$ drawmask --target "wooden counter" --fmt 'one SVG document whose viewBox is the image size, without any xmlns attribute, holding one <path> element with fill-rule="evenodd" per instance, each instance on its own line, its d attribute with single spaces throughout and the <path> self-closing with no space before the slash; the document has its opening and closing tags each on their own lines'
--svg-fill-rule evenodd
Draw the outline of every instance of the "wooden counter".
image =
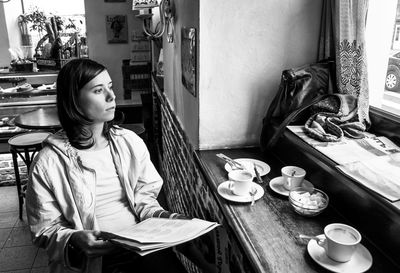
<svg viewBox="0 0 400 273">
<path fill-rule="evenodd" d="M 253 267 L 255 272 L 329 272 L 312 260 L 307 251 L 307 242 L 296 238 L 296 235 L 300 233 L 312 235 L 318 235 L 323 233 L 323 229 L 327 224 L 337 222 L 350 224 L 343 217 L 330 206 L 321 214 L 312 218 L 303 217 L 294 212 L 286 197 L 277 194 L 269 188 L 269 180 L 280 175 L 280 169 L 283 165 L 274 158 L 263 159 L 258 149 L 235 149 L 231 150 L 214 150 L 196 152 L 203 171 L 227 221 L 236 235 Z M 227 180 L 227 174 L 224 168 L 224 162 L 215 156 L 219 151 L 233 158 L 253 158 L 262 160 L 271 166 L 271 172 L 263 177 L 264 182 L 262 185 L 265 191 L 264 196 L 252 207 L 248 204 L 235 203 L 224 199 L 218 195 L 217 190 L 218 185 Z M 394 265 L 373 246 L 373 242 L 363 238 L 362 243 L 371 253 L 373 257 L 373 264 L 368 272 L 400 272 Z"/>
<path fill-rule="evenodd" d="M 156 96 L 155 105 L 158 121 L 152 141 L 155 145 L 158 153 L 159 168 L 164 179 L 163 191 L 166 195 L 166 202 L 172 211 L 212 221 L 217 221 L 222 224 L 222 229 L 218 236 L 211 235 L 197 242 L 198 248 L 215 268 L 217 272 L 247 273 L 258 272 L 300 273 L 307 272 L 329 272 L 311 259 L 307 251 L 307 242 L 296 239 L 298 233 L 313 235 L 323 234 L 323 229 L 327 224 L 335 222 L 350 223 L 330 205 L 323 213 L 313 218 L 308 218 L 295 214 L 286 197 L 278 195 L 269 188 L 269 180 L 280 175 L 280 169 L 284 164 L 275 157 L 262 155 L 258 148 L 199 151 L 194 151 L 186 135 L 163 92 L 158 80 L 153 76 L 153 91 Z M 233 158 L 252 158 L 261 160 L 271 165 L 271 172 L 263 177 L 264 181 L 262 186 L 265 191 L 264 196 L 251 207 L 250 204 L 236 203 L 223 199 L 217 192 L 218 185 L 227 180 L 227 173 L 224 168 L 225 163 L 215 155 L 221 152 Z M 373 263 L 368 272 L 400 272 L 400 268 L 396 267 L 392 261 L 388 259 L 386 254 L 379 251 L 371 240 L 377 238 L 364 236 L 362 243 L 371 253 L 373 258 Z M 313 168 L 307 168 L 310 173 L 322 171 L 321 162 L 313 157 L 314 162 L 318 165 Z M 336 203 L 336 195 L 349 195 L 343 192 L 335 191 L 327 194 L 333 198 L 332 203 Z M 331 182 L 316 179 L 315 175 L 305 178 L 316 185 L 320 182 Z M 306 160 L 306 154 L 298 154 L 299 163 Z M 367 210 L 360 214 L 365 218 L 372 219 Z M 293 157 L 292 152 L 287 146 L 283 146 L 284 150 Z M 190 265 L 186 267 L 188 272 L 197 272 Z M 385 226 L 381 228 L 388 230 L 392 226 Z M 346 210 L 352 210 L 351 206 Z M 358 224 L 364 225 L 362 221 Z"/>
</svg>

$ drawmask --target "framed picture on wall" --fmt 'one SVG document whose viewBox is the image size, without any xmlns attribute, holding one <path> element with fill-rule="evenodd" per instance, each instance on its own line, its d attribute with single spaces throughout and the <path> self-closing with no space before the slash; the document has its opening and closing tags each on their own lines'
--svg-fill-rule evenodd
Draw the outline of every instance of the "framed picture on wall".
<svg viewBox="0 0 400 273">
<path fill-rule="evenodd" d="M 127 16 L 125 15 L 106 15 L 106 31 L 108 43 L 128 43 L 128 29 Z"/>
<path fill-rule="evenodd" d="M 196 46 L 196 28 L 182 28 L 181 33 L 181 56 L 182 82 L 185 87 L 192 95 L 196 97 L 197 95 L 196 88 L 197 90 L 197 85 L 196 81 L 197 75 L 196 67 L 197 63 Z"/>
</svg>

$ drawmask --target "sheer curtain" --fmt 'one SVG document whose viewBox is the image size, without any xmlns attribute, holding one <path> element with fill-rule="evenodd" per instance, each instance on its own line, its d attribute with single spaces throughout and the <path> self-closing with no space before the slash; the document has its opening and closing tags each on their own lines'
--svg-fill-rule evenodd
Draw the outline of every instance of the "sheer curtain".
<svg viewBox="0 0 400 273">
<path fill-rule="evenodd" d="M 368 0 L 324 0 L 321 25 L 320 43 L 318 55 L 319 59 L 332 58 L 336 59 L 336 82 L 339 93 L 350 94 L 358 97 L 358 119 L 368 125 L 370 124 L 369 115 L 369 98 L 365 38 L 367 12 L 368 10 Z"/>
</svg>

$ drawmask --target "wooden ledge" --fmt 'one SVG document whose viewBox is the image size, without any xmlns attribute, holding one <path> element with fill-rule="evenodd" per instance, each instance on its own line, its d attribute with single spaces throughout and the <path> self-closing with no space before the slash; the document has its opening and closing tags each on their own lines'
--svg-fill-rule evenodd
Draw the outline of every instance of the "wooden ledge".
<svg viewBox="0 0 400 273">
<path fill-rule="evenodd" d="M 307 180 L 313 183 L 315 187 L 320 188 L 328 194 L 330 199 L 330 205 L 336 210 L 350 223 L 362 232 L 364 236 L 372 242 L 390 259 L 400 267 L 398 260 L 398 253 L 400 253 L 400 218 L 400 202 L 393 203 L 341 173 L 335 167 L 336 163 L 309 145 L 291 131 L 286 129 L 285 133 L 271 152 L 275 156 L 287 165 L 296 165 L 302 167 L 307 170 Z"/>
<path fill-rule="evenodd" d="M 353 225 L 354 223 L 347 220 L 331 206 L 318 216 L 310 218 L 297 215 L 290 205 L 286 196 L 281 196 L 270 189 L 268 185 L 271 179 L 280 175 L 280 169 L 284 164 L 272 154 L 263 156 L 258 148 L 245 148 L 241 149 L 207 150 L 197 152 L 198 160 L 209 187 L 215 195 L 216 200 L 222 211 L 229 226 L 224 228 L 230 228 L 236 236 L 242 247 L 255 272 L 321 272 L 322 268 L 316 264 L 308 254 L 306 242 L 299 241 L 295 236 L 299 233 L 316 235 L 322 233 L 324 226 L 330 223 L 339 222 Z M 252 206 L 248 203 L 237 203 L 225 200 L 217 192 L 218 185 L 227 180 L 227 173 L 224 168 L 225 162 L 215 156 L 221 152 L 232 158 L 252 158 L 262 160 L 271 166 L 271 172 L 263 177 L 264 182 L 262 186 L 265 192 L 264 196 Z M 362 242 L 372 254 L 374 261 L 369 272 L 398 272 L 400 267 L 396 266 L 383 252 L 377 249 L 374 243 L 365 237 Z M 381 223 L 375 223 L 383 227 L 387 227 Z M 393 252 L 394 256 L 399 252 Z"/>
</svg>

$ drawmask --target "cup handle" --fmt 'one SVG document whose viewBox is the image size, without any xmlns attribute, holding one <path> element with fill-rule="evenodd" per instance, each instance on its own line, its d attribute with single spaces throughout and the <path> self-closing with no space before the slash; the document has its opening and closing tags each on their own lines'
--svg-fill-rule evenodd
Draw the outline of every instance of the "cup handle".
<svg viewBox="0 0 400 273">
<path fill-rule="evenodd" d="M 284 182 L 285 185 L 287 189 L 291 189 L 292 185 L 292 179 L 294 178 L 290 177 L 287 177 Z"/>
<path fill-rule="evenodd" d="M 317 243 L 318 245 L 326 250 L 327 245 L 327 241 L 325 235 L 321 235 L 321 238 L 318 238 Z"/>
<path fill-rule="evenodd" d="M 230 181 L 228 186 L 229 190 L 233 193 L 234 187 L 234 183 L 231 181 Z"/>
<path fill-rule="evenodd" d="M 286 184 L 289 189 L 291 188 L 291 177 L 288 177 L 286 180 Z"/>
</svg>

